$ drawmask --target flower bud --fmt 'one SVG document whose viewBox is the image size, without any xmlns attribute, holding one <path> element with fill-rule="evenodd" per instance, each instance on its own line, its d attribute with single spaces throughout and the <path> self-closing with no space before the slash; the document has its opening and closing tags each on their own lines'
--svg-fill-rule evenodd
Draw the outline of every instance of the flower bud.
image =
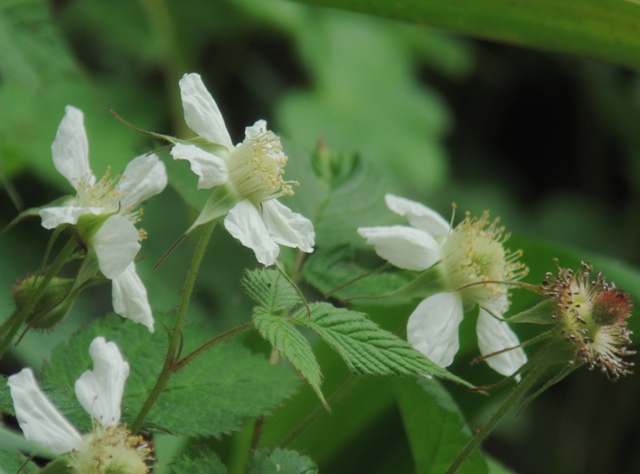
<svg viewBox="0 0 640 474">
<path fill-rule="evenodd" d="M 54 277 L 48 284 L 43 294 L 31 312 L 27 317 L 26 321 L 31 326 L 38 329 L 45 329 L 52 328 L 64 318 L 69 312 L 75 300 L 76 291 L 72 292 L 74 281 L 73 279 L 60 278 Z M 18 312 L 22 310 L 29 302 L 36 292 L 44 278 L 43 276 L 30 276 L 16 284 L 13 289 L 13 298 Z"/>
</svg>

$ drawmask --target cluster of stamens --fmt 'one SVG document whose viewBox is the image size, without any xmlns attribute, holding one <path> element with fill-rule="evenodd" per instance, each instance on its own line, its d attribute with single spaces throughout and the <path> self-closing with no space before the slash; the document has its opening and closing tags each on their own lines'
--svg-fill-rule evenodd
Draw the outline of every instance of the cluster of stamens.
<svg viewBox="0 0 640 474">
<path fill-rule="evenodd" d="M 591 369 L 598 367 L 611 381 L 633 372 L 629 369 L 634 364 L 621 359 L 636 352 L 623 347 L 631 342 L 630 337 L 631 333 L 626 326 L 626 320 L 631 314 L 632 304 L 628 295 L 611 284 L 607 283 L 599 272 L 590 281 L 591 265 L 583 261 L 580 269 L 576 272 L 558 267 L 557 276 L 547 272 L 546 278 L 541 287 L 543 294 L 556 302 L 556 310 L 551 317 L 559 320 L 561 329 L 560 333 L 565 340 L 574 344 L 577 356 Z"/>
<path fill-rule="evenodd" d="M 467 212 L 464 219 L 452 232 L 443 244 L 445 272 L 450 283 L 454 288 L 462 288 L 462 294 L 472 301 L 480 303 L 489 300 L 493 300 L 507 293 L 507 287 L 503 284 L 519 280 L 527 274 L 528 270 L 526 266 L 517 260 L 523 255 L 520 250 L 513 252 L 504 248 L 504 244 L 509 237 L 504 231 L 504 227 L 499 225 L 499 219 L 490 220 L 488 211 L 485 211 L 480 218 L 473 217 Z"/>
<path fill-rule="evenodd" d="M 79 451 L 73 451 L 71 466 L 83 474 L 103 474 L 110 473 L 133 474 L 145 474 L 149 472 L 153 464 L 153 445 L 140 436 L 133 435 L 123 426 L 113 426 L 105 428 L 96 423 L 93 432 L 83 437 L 84 445 Z"/>
<path fill-rule="evenodd" d="M 254 137 L 246 140 L 233 151 L 229 158 L 229 164 L 230 181 L 241 196 L 257 205 L 264 201 L 286 195 L 293 196 L 292 185 L 299 185 L 294 181 L 286 181 L 282 178 L 285 173 L 284 168 L 288 159 L 282 150 L 282 146 L 278 137 L 270 131 L 263 131 Z"/>
</svg>

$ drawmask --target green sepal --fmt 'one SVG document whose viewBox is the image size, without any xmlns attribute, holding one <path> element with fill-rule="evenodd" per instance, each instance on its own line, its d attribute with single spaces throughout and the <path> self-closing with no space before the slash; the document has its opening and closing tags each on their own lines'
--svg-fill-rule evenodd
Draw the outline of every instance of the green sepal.
<svg viewBox="0 0 640 474">
<path fill-rule="evenodd" d="M 58 458 L 50 463 L 38 472 L 41 474 L 72 474 L 77 472 L 70 467 L 68 460 L 63 457 L 62 458 Z"/>
<path fill-rule="evenodd" d="M 550 339 L 548 343 L 543 345 L 528 361 L 522 369 L 525 370 L 532 367 L 541 365 L 576 364 L 581 361 L 577 358 L 574 344 L 563 339 L 559 331 L 552 330 L 550 334 Z"/>
<path fill-rule="evenodd" d="M 75 197 L 68 195 L 59 198 L 53 201 L 48 204 L 38 207 L 28 209 L 22 212 L 16 217 L 6 226 L 0 231 L 0 236 L 1 236 L 22 221 L 28 218 L 33 217 L 38 217 L 40 210 L 52 207 L 57 207 L 63 205 Z"/>
<path fill-rule="evenodd" d="M 217 187 L 205 204 L 202 210 L 196 220 L 186 232 L 187 235 L 192 232 L 195 228 L 226 215 L 233 206 L 242 199 L 226 185 L 222 185 Z"/>
<path fill-rule="evenodd" d="M 73 292 L 74 280 L 72 279 L 54 277 L 47 286 L 44 293 L 38 301 L 34 309 L 27 317 L 26 321 L 28 325 L 37 329 L 48 329 L 53 327 L 59 323 L 69 312 L 77 295 L 77 291 Z M 18 314 L 29 302 L 38 289 L 45 276 L 31 276 L 21 281 L 13 290 L 13 298 Z"/>
<path fill-rule="evenodd" d="M 73 228 L 82 242 L 86 244 L 91 241 L 92 237 L 97 233 L 107 219 L 114 214 L 111 213 L 110 213 L 96 215 L 92 214 L 84 214 L 79 217 L 76 224 Z"/>
<path fill-rule="evenodd" d="M 423 299 L 441 292 L 452 291 L 446 282 L 442 271 L 437 264 L 422 272 L 413 280 L 404 286 L 384 296 L 393 297 L 395 296 L 410 298 L 419 298 Z"/>
<path fill-rule="evenodd" d="M 507 318 L 509 324 L 517 323 L 552 324 L 554 324 L 558 321 L 551 316 L 557 312 L 557 307 L 554 301 L 548 299 L 539 303 L 528 309 Z"/>
</svg>

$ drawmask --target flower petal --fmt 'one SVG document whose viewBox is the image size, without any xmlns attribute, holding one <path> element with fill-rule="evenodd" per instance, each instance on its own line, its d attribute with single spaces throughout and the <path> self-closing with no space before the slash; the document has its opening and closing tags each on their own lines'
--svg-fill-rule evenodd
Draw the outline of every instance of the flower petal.
<svg viewBox="0 0 640 474">
<path fill-rule="evenodd" d="M 500 321 L 492 316 L 487 309 L 480 307 L 476 330 L 478 339 L 478 345 L 482 355 L 487 355 L 507 348 L 519 346 L 520 342 L 517 336 L 510 328 L 506 322 Z M 527 357 L 522 348 L 517 348 L 485 359 L 488 365 L 497 372 L 503 375 L 507 376 L 511 375 L 527 362 Z M 496 316 L 501 316 L 501 314 L 493 311 Z"/>
<path fill-rule="evenodd" d="M 92 186 L 95 182 L 95 177 L 92 173 L 90 168 L 88 154 L 88 142 L 86 132 L 84 126 L 84 117 L 82 111 L 72 106 L 65 106 L 66 113 L 59 126 L 54 140 L 51 147 L 53 162 L 57 171 L 65 177 L 76 190 L 83 180 L 88 184 Z"/>
<path fill-rule="evenodd" d="M 131 262 L 124 272 L 112 280 L 112 302 L 115 313 L 121 316 L 142 324 L 146 326 L 150 332 L 154 332 L 154 321 L 149 303 L 146 289 L 136 272 L 135 263 Z"/>
<path fill-rule="evenodd" d="M 440 246 L 430 234 L 407 226 L 392 226 L 390 227 L 366 227 L 358 228 L 358 233 L 367 239 L 367 244 L 374 245 L 377 254 L 399 268 L 421 271 L 429 268 L 443 258 Z"/>
<path fill-rule="evenodd" d="M 313 225 L 310 220 L 299 214 L 293 212 L 275 199 L 273 199 L 262 203 L 262 217 L 265 225 L 270 235 L 276 243 L 290 247 L 294 247 L 308 253 L 313 252 L 313 248 L 315 236 Z"/>
<path fill-rule="evenodd" d="M 41 225 L 47 229 L 52 229 L 62 224 L 70 224 L 75 225 L 79 217 L 86 214 L 100 215 L 104 209 L 100 207 L 87 207 L 65 206 L 59 207 L 51 207 L 39 210 L 39 214 L 42 220 Z"/>
<path fill-rule="evenodd" d="M 213 143 L 219 144 L 224 146 L 231 151 L 234 148 L 222 116 L 215 101 L 204 85 L 199 74 L 193 73 L 183 75 L 179 83 L 185 118 L 187 125 L 200 136 Z"/>
<path fill-rule="evenodd" d="M 104 276 L 110 279 L 113 279 L 120 275 L 130 264 L 141 247 L 138 241 L 138 231 L 130 221 L 123 217 L 116 215 L 112 215 L 106 220 L 92 238 L 92 245 L 97 255 L 100 269 Z"/>
<path fill-rule="evenodd" d="M 461 298 L 458 293 L 448 292 L 436 294 L 427 298 L 421 302 L 410 316 L 407 327 L 407 338 L 410 344 L 440 367 L 446 367 L 450 365 L 459 348 L 458 328 L 463 318 L 463 310 Z"/>
<path fill-rule="evenodd" d="M 435 238 L 446 236 L 451 232 L 451 226 L 445 219 L 436 212 L 425 206 L 417 202 L 389 194 L 384 197 L 389 209 L 398 214 L 406 217 L 412 227 L 425 231 Z"/>
<path fill-rule="evenodd" d="M 176 144 L 171 150 L 171 155 L 176 159 L 184 159 L 190 162 L 191 169 L 195 174 L 199 176 L 198 189 L 206 189 L 223 184 L 228 180 L 228 170 L 225 161 L 221 158 L 215 155 L 205 151 L 198 147 L 193 145 Z"/>
<path fill-rule="evenodd" d="M 106 342 L 103 337 L 97 337 L 92 341 L 89 350 L 94 366 L 93 370 L 85 371 L 75 383 L 76 397 L 85 410 L 104 427 L 116 426 L 120 419 L 122 397 L 126 380 L 129 374 L 129 364 L 123 358 L 116 344 L 112 342 Z"/>
<path fill-rule="evenodd" d="M 224 224 L 229 233 L 236 238 L 245 246 L 251 248 L 254 252 L 258 261 L 267 267 L 274 264 L 279 253 L 279 247 L 275 241 L 271 238 L 259 213 L 255 206 L 249 200 L 243 200 L 236 204 L 228 213 L 224 221 Z"/>
<path fill-rule="evenodd" d="M 26 439 L 39 445 L 58 455 L 70 452 L 75 449 L 79 449 L 82 444 L 81 436 L 77 429 L 66 419 L 39 387 L 31 369 L 25 368 L 20 372 L 7 378 L 15 409 L 17 419 Z"/>
<path fill-rule="evenodd" d="M 167 186 L 167 176 L 164 163 L 154 154 L 148 155 L 141 155 L 132 160 L 127 166 L 117 187 L 118 193 L 123 196 L 120 200 L 120 206 L 123 211 L 128 211 L 134 209 L 141 203 L 152 196 L 160 193 Z"/>
</svg>

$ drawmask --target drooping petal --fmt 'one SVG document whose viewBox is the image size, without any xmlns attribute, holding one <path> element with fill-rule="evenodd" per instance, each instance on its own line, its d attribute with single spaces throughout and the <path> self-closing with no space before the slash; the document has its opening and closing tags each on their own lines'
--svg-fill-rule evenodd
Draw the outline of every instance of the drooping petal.
<svg viewBox="0 0 640 474">
<path fill-rule="evenodd" d="M 195 174 L 199 176 L 198 189 L 208 189 L 225 183 L 228 178 L 228 169 L 225 161 L 221 158 L 215 155 L 205 151 L 194 145 L 189 145 L 177 144 L 172 148 L 170 152 L 175 159 L 181 159 L 189 161 L 191 169 Z"/>
<path fill-rule="evenodd" d="M 65 110 L 66 112 L 59 126 L 54 140 L 51 147 L 53 162 L 56 170 L 66 178 L 76 190 L 82 180 L 91 186 L 95 183 L 95 178 L 90 169 L 88 153 L 88 142 L 86 132 L 84 126 L 84 117 L 82 111 L 72 106 L 66 106 Z"/>
<path fill-rule="evenodd" d="M 135 263 L 131 262 L 124 272 L 112 280 L 112 302 L 115 313 L 121 316 L 142 324 L 146 326 L 150 332 L 154 332 L 154 321 L 148 299 L 146 288 L 137 274 L 135 267 Z"/>
<path fill-rule="evenodd" d="M 249 200 L 243 200 L 236 204 L 228 213 L 224 221 L 225 227 L 231 235 L 239 240 L 245 246 L 251 248 L 254 252 L 258 261 L 267 267 L 274 264 L 279 253 L 279 246 L 270 236 L 260 214 L 254 205 Z"/>
<path fill-rule="evenodd" d="M 264 223 L 270 235 L 276 243 L 290 247 L 294 247 L 308 253 L 313 252 L 313 248 L 315 237 L 315 233 L 311 221 L 299 214 L 293 212 L 275 199 L 273 199 L 262 203 L 262 215 Z"/>
<path fill-rule="evenodd" d="M 451 226 L 445 219 L 436 212 L 429 208 L 417 202 L 389 194 L 386 194 L 385 199 L 386 203 L 390 210 L 402 216 L 406 217 L 412 227 L 425 231 L 435 238 L 446 236 L 451 232 Z"/>
<path fill-rule="evenodd" d="M 39 214 L 42 220 L 41 225 L 47 229 L 52 229 L 64 223 L 75 225 L 79 217 L 86 214 L 100 215 L 105 209 L 97 207 L 59 206 L 61 207 L 51 207 L 39 210 Z"/>
<path fill-rule="evenodd" d="M 75 449 L 79 449 L 82 444 L 81 436 L 77 429 L 65 418 L 39 387 L 31 369 L 25 368 L 20 373 L 8 377 L 8 384 L 14 405 L 17 419 L 26 439 L 39 445 L 58 455 L 70 452 Z"/>
<path fill-rule="evenodd" d="M 106 220 L 92 238 L 92 245 L 98 258 L 99 267 L 104 276 L 110 279 L 113 279 L 120 275 L 130 264 L 141 247 L 138 241 L 138 232 L 133 224 L 125 218 L 118 215 L 112 215 Z"/>
<path fill-rule="evenodd" d="M 367 239 L 367 244 L 373 245 L 377 254 L 399 268 L 421 271 L 430 267 L 443 258 L 440 246 L 432 236 L 423 231 L 406 226 L 391 226 L 389 227 L 366 227 L 358 228 L 358 233 Z"/>
<path fill-rule="evenodd" d="M 478 339 L 478 346 L 482 355 L 487 355 L 505 349 L 518 346 L 520 342 L 517 336 L 510 328 L 506 322 L 499 321 L 491 315 L 487 309 L 480 307 L 476 330 Z M 527 362 L 527 357 L 522 348 L 517 348 L 485 359 L 488 365 L 497 372 L 503 375 L 507 376 L 511 375 Z M 498 317 L 502 314 L 494 312 Z"/>
<path fill-rule="evenodd" d="M 119 423 L 121 412 L 121 404 L 125 383 L 129 373 L 129 365 L 123 358 L 116 344 L 112 342 L 106 342 L 103 337 L 97 337 L 92 342 L 89 349 L 89 353 L 93 361 L 94 368 L 83 373 L 75 384 L 76 397 L 85 410 L 104 427 L 114 426 Z"/>
<path fill-rule="evenodd" d="M 120 202 L 121 210 L 125 211 L 135 208 L 145 200 L 163 191 L 167 184 L 167 176 L 164 163 L 154 154 L 149 155 L 141 155 L 132 160 L 127 166 L 117 187 L 117 191 L 121 195 Z"/>
<path fill-rule="evenodd" d="M 463 318 L 463 309 L 460 294 L 452 292 L 445 292 L 436 294 L 427 298 L 421 302 L 410 316 L 407 327 L 407 338 L 410 344 L 440 367 L 446 367 L 450 365 L 459 348 L 458 328 Z"/>
<path fill-rule="evenodd" d="M 215 101 L 204 85 L 199 74 L 193 73 L 183 75 L 179 83 L 186 124 L 200 136 L 213 143 L 219 144 L 224 146 L 231 151 L 234 148 L 223 118 Z"/>
</svg>

